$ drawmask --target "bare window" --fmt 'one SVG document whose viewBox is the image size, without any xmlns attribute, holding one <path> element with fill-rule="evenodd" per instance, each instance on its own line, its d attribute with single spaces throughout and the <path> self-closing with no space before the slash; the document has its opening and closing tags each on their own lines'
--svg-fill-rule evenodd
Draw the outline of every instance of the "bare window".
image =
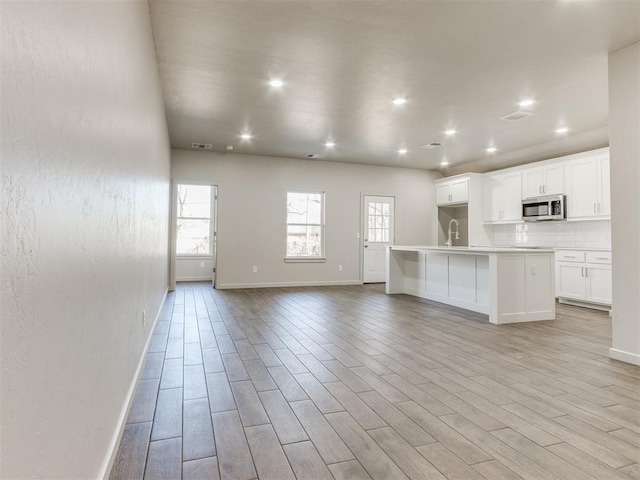
<svg viewBox="0 0 640 480">
<path fill-rule="evenodd" d="M 287 233 L 286 256 L 290 258 L 322 258 L 324 254 L 324 193 L 300 192 L 287 192 Z"/>
<path fill-rule="evenodd" d="M 204 185 L 190 185 L 178 184 L 177 189 L 177 231 L 176 254 L 181 255 L 211 255 L 211 209 L 212 187 Z"/>
</svg>

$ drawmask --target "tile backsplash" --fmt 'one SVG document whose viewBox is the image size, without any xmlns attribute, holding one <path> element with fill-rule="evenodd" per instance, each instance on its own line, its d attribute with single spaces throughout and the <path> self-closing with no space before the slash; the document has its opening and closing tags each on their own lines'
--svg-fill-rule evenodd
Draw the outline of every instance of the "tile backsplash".
<svg viewBox="0 0 640 480">
<path fill-rule="evenodd" d="M 611 248 L 611 225 L 609 220 L 600 220 L 598 221 L 558 222 L 554 221 L 534 223 L 528 223 L 501 225 L 494 225 L 493 238 L 493 244 L 497 246 L 534 246 L 580 248 L 600 248 L 607 249 Z"/>
</svg>

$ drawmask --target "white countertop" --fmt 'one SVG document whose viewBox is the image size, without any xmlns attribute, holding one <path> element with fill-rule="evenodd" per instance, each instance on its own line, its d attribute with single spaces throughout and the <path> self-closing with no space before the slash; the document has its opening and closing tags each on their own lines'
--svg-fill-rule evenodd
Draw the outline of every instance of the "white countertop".
<svg viewBox="0 0 640 480">
<path fill-rule="evenodd" d="M 443 246 L 392 246 L 390 250 L 399 251 L 433 251 L 465 254 L 502 253 L 553 253 L 555 249 L 543 248 L 519 248 L 482 246 L 470 247 L 465 247 L 455 246 L 451 247 Z"/>
</svg>

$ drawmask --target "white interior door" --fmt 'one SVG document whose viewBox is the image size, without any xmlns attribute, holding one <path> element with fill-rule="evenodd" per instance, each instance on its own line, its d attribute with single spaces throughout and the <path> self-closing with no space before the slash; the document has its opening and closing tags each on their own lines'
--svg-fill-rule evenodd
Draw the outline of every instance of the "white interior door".
<svg viewBox="0 0 640 480">
<path fill-rule="evenodd" d="M 364 254 L 363 282 L 368 283 L 384 282 L 386 273 L 386 247 L 392 245 L 394 241 L 394 197 L 378 196 L 371 196 L 365 195 L 363 205 L 363 224 L 364 228 L 363 237 Z"/>
</svg>

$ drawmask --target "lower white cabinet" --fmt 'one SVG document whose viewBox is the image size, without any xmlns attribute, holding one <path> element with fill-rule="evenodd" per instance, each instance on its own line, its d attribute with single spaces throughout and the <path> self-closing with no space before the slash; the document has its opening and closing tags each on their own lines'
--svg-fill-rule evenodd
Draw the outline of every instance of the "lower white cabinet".
<svg viewBox="0 0 640 480">
<path fill-rule="evenodd" d="M 604 251 L 560 250 L 556 255 L 556 294 L 562 303 L 595 304 L 600 308 L 610 306 L 612 301 L 611 252 Z"/>
</svg>

